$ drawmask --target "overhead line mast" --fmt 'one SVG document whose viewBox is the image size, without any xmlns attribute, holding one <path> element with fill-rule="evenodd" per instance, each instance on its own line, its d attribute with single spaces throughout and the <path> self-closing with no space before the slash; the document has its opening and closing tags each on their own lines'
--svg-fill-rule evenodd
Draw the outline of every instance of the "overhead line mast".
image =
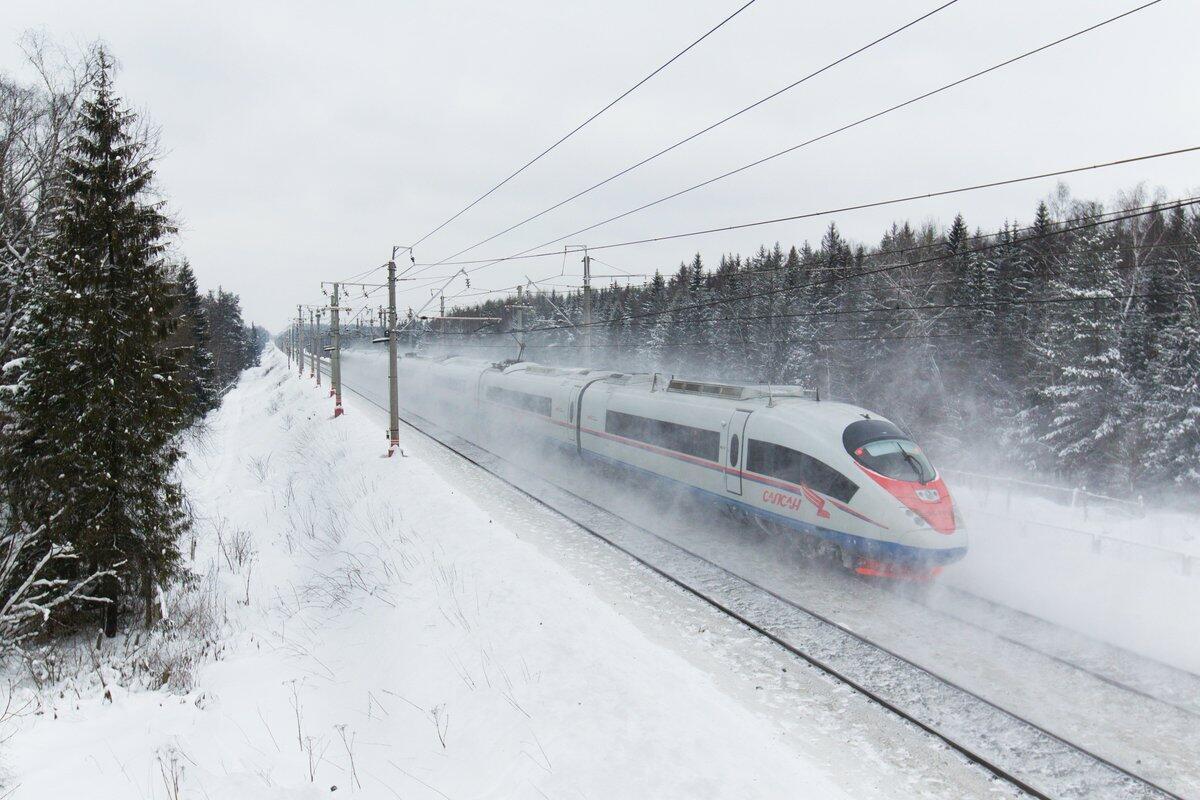
<svg viewBox="0 0 1200 800">
<path fill-rule="evenodd" d="M 503 186 L 574 135 L 669 66 L 752 5 L 757 0 L 748 0 L 719 23 L 640 80 L 602 108 L 594 113 L 585 120 L 522 166 L 499 182 L 449 218 L 418 239 L 411 247 L 415 248 L 427 239 Z"/>
<path fill-rule="evenodd" d="M 389 373 L 389 426 L 387 434 L 389 443 L 386 455 L 389 457 L 399 450 L 399 411 L 398 388 L 396 285 L 397 277 L 395 260 L 397 253 L 403 250 L 407 251 L 412 259 L 412 247 L 393 246 L 391 256 L 387 264 L 387 278 L 388 300 L 386 341 L 388 345 Z"/>
<path fill-rule="evenodd" d="M 298 304 L 297 309 L 295 343 L 296 341 L 296 361 L 298 369 L 298 377 L 303 378 L 304 365 L 303 318 L 302 305 Z"/>
</svg>

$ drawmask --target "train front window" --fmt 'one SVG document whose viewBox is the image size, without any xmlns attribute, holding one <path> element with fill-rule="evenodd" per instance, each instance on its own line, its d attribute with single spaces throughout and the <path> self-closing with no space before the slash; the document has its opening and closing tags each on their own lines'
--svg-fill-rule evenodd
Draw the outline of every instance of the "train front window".
<svg viewBox="0 0 1200 800">
<path fill-rule="evenodd" d="M 850 502 L 859 487 L 840 472 L 815 458 L 799 451 L 772 443 L 753 439 L 748 439 L 746 467 L 748 471 L 775 478 L 791 483 L 806 486 L 843 502 Z"/>
<path fill-rule="evenodd" d="M 931 464 L 916 444 L 909 440 L 896 438 L 878 440 L 863 444 L 853 450 L 852 454 L 859 463 L 874 471 L 887 477 L 899 480 L 927 483 L 935 478 L 936 474 Z"/>
</svg>

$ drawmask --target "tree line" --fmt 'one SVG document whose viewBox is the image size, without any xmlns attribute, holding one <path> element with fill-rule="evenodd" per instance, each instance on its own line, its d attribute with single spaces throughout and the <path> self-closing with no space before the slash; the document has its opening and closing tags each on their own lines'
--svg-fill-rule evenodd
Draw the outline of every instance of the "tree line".
<svg viewBox="0 0 1200 800">
<path fill-rule="evenodd" d="M 754 255 L 724 254 L 712 269 L 698 255 L 641 286 L 610 285 L 592 291 L 591 350 L 584 348 L 581 293 L 533 292 L 524 295 L 525 359 L 552 363 L 659 371 L 719 380 L 801 384 L 887 415 L 905 427 L 944 463 L 967 469 L 1000 470 L 1130 495 L 1200 486 L 1200 219 L 1194 206 L 1147 198 L 1142 188 L 1121 196 L 1110 210 L 1095 201 L 1075 200 L 1064 186 L 1037 205 L 1029 224 L 1007 223 L 996 232 L 972 231 L 961 214 L 947 227 L 896 222 L 872 245 L 850 242 L 832 222 L 817 245 L 761 247 Z M 428 323 L 424 344 L 449 349 L 482 348 L 486 354 L 513 351 L 512 336 L 496 336 L 496 327 L 469 336 L 465 325 L 441 335 Z M 516 329 L 512 297 L 455 309 L 456 314 L 504 318 L 499 330 Z"/>
<path fill-rule="evenodd" d="M 222 289 L 202 295 L 189 263 L 176 254 L 173 226 L 155 179 L 155 136 L 115 93 L 112 58 L 100 47 L 69 63 L 50 64 L 48 46 L 28 41 L 27 54 L 40 80 L 31 86 L 0 76 L 0 520 L 0 653 L 13 650 L 51 624 L 67 631 L 95 620 L 114 636 L 124 608 L 138 608 L 151 623 L 165 588 L 182 574 L 180 539 L 191 523 L 176 472 L 184 433 L 219 403 L 221 392 L 257 359 L 265 337 L 243 323 L 238 296 Z"/>
</svg>

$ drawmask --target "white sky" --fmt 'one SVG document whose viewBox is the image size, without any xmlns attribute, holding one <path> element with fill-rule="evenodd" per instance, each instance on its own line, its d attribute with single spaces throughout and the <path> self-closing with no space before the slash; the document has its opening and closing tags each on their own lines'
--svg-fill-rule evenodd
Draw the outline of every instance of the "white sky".
<svg viewBox="0 0 1200 800">
<path fill-rule="evenodd" d="M 103 39 L 122 64 L 117 89 L 162 127 L 161 184 L 183 224 L 182 243 L 204 289 L 222 285 L 241 294 L 247 318 L 278 331 L 300 302 L 322 302 L 319 281 L 345 278 L 385 261 L 392 245 L 416 240 L 730 13 L 742 0 L 559 2 L 215 2 L 4 0 L 0 70 L 22 75 L 18 38 L 25 29 L 40 29 L 63 44 Z M 1200 5 L 1191 0 L 1165 2 L 1038 56 L 725 181 L 587 234 L 579 243 L 598 244 L 824 209 L 1200 144 L 1195 75 L 1200 74 Z M 841 2 L 761 0 L 542 161 L 422 245 L 417 260 L 436 261 L 522 219 L 939 5 L 938 0 Z M 473 251 L 467 258 L 509 254 L 588 225 L 831 129 L 1137 5 L 1136 0 L 962 0 L 926 22 L 593 194 Z M 1049 181 L 836 216 L 844 233 L 872 244 L 891 219 L 947 221 L 960 209 L 970 225 L 991 229 L 1014 217 L 1028 223 L 1036 200 L 1054 189 Z M 825 218 L 595 254 L 627 272 L 669 271 L 698 249 L 712 268 L 723 251 L 752 252 L 760 242 L 818 240 Z M 1075 176 L 1068 181 L 1077 196 L 1108 198 L 1142 181 L 1175 197 L 1200 186 L 1200 153 Z M 473 288 L 493 288 L 560 273 L 565 261 L 557 257 L 497 266 L 475 274 Z M 431 290 L 413 283 L 400 306 L 421 306 Z M 568 277 L 582 269 L 575 257 L 565 264 Z"/>
</svg>

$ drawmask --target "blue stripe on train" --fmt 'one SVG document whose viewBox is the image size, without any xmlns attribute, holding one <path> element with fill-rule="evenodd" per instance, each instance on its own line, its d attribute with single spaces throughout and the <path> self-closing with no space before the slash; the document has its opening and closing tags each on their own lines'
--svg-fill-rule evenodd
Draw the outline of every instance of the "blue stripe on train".
<svg viewBox="0 0 1200 800">
<path fill-rule="evenodd" d="M 586 459 L 614 465 L 685 490 L 715 504 L 732 507 L 805 534 L 833 542 L 855 553 L 875 560 L 932 567 L 952 563 L 966 555 L 967 547 L 935 549 L 916 547 L 872 539 L 822 527 L 756 507 L 732 497 L 718 494 L 599 453 L 584 450 L 581 455 Z M 544 437 L 574 454 L 575 446 L 548 437 Z"/>
<path fill-rule="evenodd" d="M 527 430 L 526 433 L 553 445 L 571 455 L 581 454 L 583 458 L 617 466 L 632 472 L 644 475 L 696 495 L 708 502 L 721 506 L 729 506 L 811 536 L 835 543 L 854 553 L 871 559 L 912 566 L 931 567 L 949 564 L 964 558 L 967 547 L 933 549 L 917 547 L 863 537 L 822 527 L 756 507 L 732 497 L 715 493 L 605 455 L 587 450 L 577 451 L 575 442 L 567 442 L 552 436 Z"/>
</svg>

